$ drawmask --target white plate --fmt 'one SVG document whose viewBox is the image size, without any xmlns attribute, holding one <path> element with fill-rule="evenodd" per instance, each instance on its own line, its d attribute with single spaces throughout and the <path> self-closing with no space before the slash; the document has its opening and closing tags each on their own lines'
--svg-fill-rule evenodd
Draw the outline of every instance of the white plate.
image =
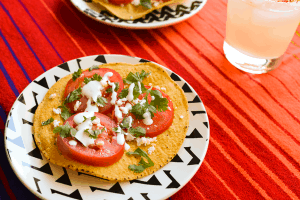
<svg viewBox="0 0 300 200">
<path fill-rule="evenodd" d="M 186 0 L 181 4 L 171 4 L 160 9 L 153 11 L 142 18 L 134 20 L 123 20 L 111 14 L 105 10 L 101 10 L 100 6 L 96 3 L 94 3 L 90 0 L 71 0 L 71 1 L 75 7 L 86 15 L 102 23 L 118 27 L 133 29 L 147 29 L 163 27 L 171 25 L 182 21 L 192 16 L 202 9 L 202 8 L 208 0 Z"/>
<path fill-rule="evenodd" d="M 205 156 L 208 147 L 209 139 L 209 127 L 207 114 L 203 105 L 199 97 L 191 87 L 181 78 L 170 70 L 165 68 L 168 73 L 171 77 L 184 91 L 189 102 L 190 124 L 185 141 L 175 158 L 168 164 L 153 174 L 137 180 L 125 182 L 117 182 L 113 183 L 101 182 L 100 178 L 73 171 L 53 164 L 47 161 L 41 154 L 34 141 L 32 127 L 34 114 L 37 107 L 44 97 L 49 88 L 58 80 L 63 77 L 78 70 L 78 68 L 85 69 L 97 64 L 116 62 L 122 62 L 134 64 L 150 61 L 139 58 L 120 55 L 95 55 L 72 60 L 55 67 L 40 76 L 27 86 L 14 103 L 7 119 L 5 133 L 5 145 L 8 158 L 12 168 L 22 183 L 32 192 L 38 197 L 48 199 L 126 199 L 136 200 L 141 199 L 164 199 L 169 197 L 183 187 L 193 176 L 199 168 Z"/>
</svg>

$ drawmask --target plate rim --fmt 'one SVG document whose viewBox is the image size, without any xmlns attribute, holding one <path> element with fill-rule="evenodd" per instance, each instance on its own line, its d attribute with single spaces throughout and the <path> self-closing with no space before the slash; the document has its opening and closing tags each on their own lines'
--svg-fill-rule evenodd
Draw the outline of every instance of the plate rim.
<svg viewBox="0 0 300 200">
<path fill-rule="evenodd" d="M 75 0 L 70 0 L 70 1 L 75 8 L 86 16 L 98 22 L 115 27 L 129 29 L 152 29 L 161 28 L 179 23 L 193 16 L 199 12 L 204 6 L 207 2 L 209 0 L 201 0 L 202 2 L 200 6 L 196 9 L 191 12 L 190 14 L 177 18 L 177 20 L 172 21 L 168 23 L 161 23 L 157 24 L 158 22 L 148 25 L 150 24 L 125 24 L 121 23 L 109 22 L 97 19 L 97 18 L 92 17 L 79 8 L 73 1 L 77 1 Z M 163 22 L 167 22 L 165 21 L 160 21 Z M 193 1 L 195 0 L 190 0 Z M 82 1 L 84 0 L 80 0 Z"/>
<path fill-rule="evenodd" d="M 134 56 L 125 55 L 119 54 L 97 54 L 95 55 L 90 55 L 72 59 L 59 64 L 44 72 L 29 83 L 22 91 L 18 96 L 12 106 L 7 116 L 4 132 L 4 144 L 6 156 L 9 163 L 14 173 L 24 186 L 33 194 L 38 197 L 42 199 L 47 199 L 47 197 L 42 196 L 42 195 L 33 189 L 23 181 L 23 179 L 20 175 L 16 170 L 14 165 L 13 164 L 11 159 L 9 159 L 10 155 L 8 154 L 7 147 L 7 133 L 8 123 L 10 119 L 10 116 L 9 116 L 12 112 L 15 105 L 15 104 L 19 103 L 18 100 L 19 98 L 23 93 L 35 80 L 39 80 L 42 76 L 49 72 L 54 70 L 60 65 L 74 60 L 98 56 L 111 56 L 113 57 L 120 56 L 133 58 L 141 60 L 142 59 L 160 66 L 161 67 L 165 70 L 175 74 L 176 75 L 189 86 L 193 93 L 197 95 L 201 101 L 203 106 L 204 111 L 206 112 L 205 117 L 207 121 L 208 125 L 207 132 L 207 139 L 206 139 L 203 153 L 203 157 L 198 165 L 190 174 L 191 174 L 190 178 L 186 179 L 186 181 L 180 182 L 180 187 L 177 188 L 173 191 L 167 194 L 168 195 L 161 198 L 164 199 L 171 197 L 171 196 L 176 193 L 184 187 L 195 175 L 199 169 L 202 164 L 207 153 L 208 148 L 210 139 L 210 125 L 208 115 L 206 111 L 205 107 L 199 95 L 189 83 L 179 75 L 168 68 L 153 61 Z M 167 163 L 164 167 L 160 168 L 162 169 L 170 163 Z M 183 143 L 180 148 L 180 150 L 183 146 Z M 52 163 L 49 160 L 48 163 Z M 150 173 L 149 175 L 145 177 L 147 177 L 151 175 Z M 140 179 L 136 179 L 134 180 L 138 180 Z M 124 182 L 128 182 L 130 181 L 126 181 Z M 155 174 L 156 172 L 152 173 Z"/>
</svg>

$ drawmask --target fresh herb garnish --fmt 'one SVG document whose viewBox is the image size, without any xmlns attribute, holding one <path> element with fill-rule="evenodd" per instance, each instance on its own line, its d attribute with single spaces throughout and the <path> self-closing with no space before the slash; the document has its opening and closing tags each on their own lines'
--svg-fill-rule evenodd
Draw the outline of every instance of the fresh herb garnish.
<svg viewBox="0 0 300 200">
<path fill-rule="evenodd" d="M 103 108 L 106 104 L 108 102 L 106 98 L 102 97 L 98 97 L 97 99 L 97 103 L 103 106 Z"/>
<path fill-rule="evenodd" d="M 82 81 L 86 84 L 87 84 L 91 81 L 101 81 L 102 79 L 102 77 L 98 74 L 94 74 L 92 78 L 84 78 L 84 81 Z"/>
<path fill-rule="evenodd" d="M 145 129 L 141 127 L 138 127 L 134 128 L 129 128 L 129 130 L 128 130 L 130 134 L 131 134 L 136 137 L 141 137 L 146 135 L 146 129 Z"/>
<path fill-rule="evenodd" d="M 95 117 L 97 116 L 92 116 L 94 117 L 91 117 L 91 121 L 92 121 L 97 118 Z"/>
<path fill-rule="evenodd" d="M 130 111 L 130 112 L 134 114 L 137 119 L 144 119 L 143 115 L 146 111 L 148 106 L 148 104 L 144 103 L 145 104 L 137 103 L 139 104 L 135 104 Z"/>
<path fill-rule="evenodd" d="M 88 119 L 84 116 L 83 116 L 84 120 L 83 122 L 84 122 Z"/>
<path fill-rule="evenodd" d="M 54 120 L 52 117 L 51 118 L 43 122 L 42 121 L 42 126 L 48 125 L 49 124 L 53 122 Z"/>
<path fill-rule="evenodd" d="M 150 105 L 156 108 L 157 111 L 161 112 L 167 110 L 168 104 L 168 100 L 167 98 L 163 98 L 161 92 L 158 90 L 151 90 L 150 93 L 150 95 L 155 97 L 154 100 L 151 100 Z M 149 111 L 151 112 L 150 109 Z"/>
<path fill-rule="evenodd" d="M 152 8 L 152 5 L 150 0 L 140 0 L 140 5 L 144 6 L 145 8 L 150 9 Z"/>
<path fill-rule="evenodd" d="M 144 171 L 147 168 L 154 166 L 154 165 L 153 161 L 149 158 L 146 152 L 139 148 L 138 148 L 133 152 L 128 152 L 125 154 L 130 155 L 141 156 L 141 160 L 140 161 L 138 164 L 139 165 L 132 164 L 134 165 L 129 165 L 128 168 L 136 173 L 140 173 Z M 146 158 L 148 162 L 148 163 L 142 158 L 142 157 Z"/>
<path fill-rule="evenodd" d="M 102 130 L 96 130 L 92 131 L 92 135 L 90 132 L 89 137 L 93 139 L 97 139 L 99 134 L 100 134 L 106 129 L 104 128 L 100 129 Z"/>
<path fill-rule="evenodd" d="M 84 81 L 82 81 L 86 84 L 88 84 L 91 80 L 92 82 L 92 78 L 84 78 Z"/>
<path fill-rule="evenodd" d="M 142 93 L 145 93 L 147 90 L 142 82 L 141 84 L 140 82 L 141 88 L 141 92 L 140 94 L 140 90 L 138 84 L 135 84 L 134 88 L 133 89 L 133 93 L 134 99 L 137 99 L 140 95 Z M 126 89 L 123 89 L 120 93 L 118 97 L 122 99 L 122 98 L 126 98 L 129 92 L 128 88 L 124 88 Z"/>
<path fill-rule="evenodd" d="M 92 80 L 99 81 L 103 80 L 102 79 L 102 77 L 98 74 L 94 74 L 92 78 Z"/>
<path fill-rule="evenodd" d="M 62 138 L 69 137 L 75 137 L 75 136 L 77 132 L 77 130 L 69 125 L 69 122 L 66 122 L 66 124 L 61 126 L 55 127 L 53 131 L 53 133 L 60 133 L 60 135 Z"/>
<path fill-rule="evenodd" d="M 123 89 L 120 93 L 118 97 L 121 99 L 126 98 L 128 94 L 128 89 Z"/>
<path fill-rule="evenodd" d="M 82 69 L 80 68 L 79 67 L 78 71 L 73 73 L 72 76 L 73 81 L 74 81 L 78 78 L 79 78 L 82 73 Z"/>
<path fill-rule="evenodd" d="M 57 106 L 62 109 L 61 113 L 61 117 L 65 120 L 66 120 L 73 115 L 73 114 L 69 112 L 68 108 L 64 105 L 60 106 Z"/>
<path fill-rule="evenodd" d="M 67 103 L 69 103 L 80 99 L 81 97 L 80 98 L 81 94 L 81 92 L 82 90 L 80 86 L 78 89 L 76 89 L 69 94 L 65 101 Z"/>
<path fill-rule="evenodd" d="M 89 129 L 85 129 L 84 132 L 88 134 L 90 134 Z"/>
<path fill-rule="evenodd" d="M 119 89 L 119 83 L 117 82 L 113 83 L 116 85 L 114 90 L 116 93 Z M 111 87 L 107 89 L 106 92 L 108 93 L 112 93 L 112 87 Z"/>
<path fill-rule="evenodd" d="M 129 84 L 133 83 L 142 82 L 144 78 L 146 78 L 149 74 L 150 76 L 150 73 L 146 73 L 143 69 L 141 73 L 136 72 L 134 75 L 132 72 L 129 73 L 125 79 L 123 79 L 123 81 L 125 84 Z"/>
<path fill-rule="evenodd" d="M 99 66 L 95 65 L 94 65 L 88 69 L 90 70 L 88 71 L 91 71 L 95 69 L 99 69 Z"/>
<path fill-rule="evenodd" d="M 120 125 L 121 128 L 125 128 L 126 129 L 130 128 L 130 124 L 131 126 L 130 121 L 132 124 L 133 119 L 132 121 L 132 117 L 130 120 L 130 117 L 127 117 L 123 119 L 121 124 Z"/>
</svg>

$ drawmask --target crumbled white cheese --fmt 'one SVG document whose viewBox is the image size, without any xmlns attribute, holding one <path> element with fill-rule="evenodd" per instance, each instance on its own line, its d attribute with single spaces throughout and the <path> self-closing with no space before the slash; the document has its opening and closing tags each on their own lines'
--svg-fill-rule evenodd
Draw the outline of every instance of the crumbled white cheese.
<svg viewBox="0 0 300 200">
<path fill-rule="evenodd" d="M 148 153 L 150 156 L 153 151 L 154 153 L 155 148 L 156 147 L 152 146 L 148 148 Z"/>
<path fill-rule="evenodd" d="M 113 73 L 111 72 L 107 72 L 102 78 L 100 82 L 103 87 L 109 86 L 108 85 L 109 77 L 113 76 Z"/>
<path fill-rule="evenodd" d="M 132 141 L 136 138 L 131 134 L 127 134 L 126 139 L 126 141 Z"/>
<path fill-rule="evenodd" d="M 58 109 L 53 108 L 53 112 L 57 114 L 61 114 L 61 109 L 60 108 L 56 108 Z"/>
<path fill-rule="evenodd" d="M 160 86 L 155 86 L 156 89 L 160 89 Z"/>
<path fill-rule="evenodd" d="M 80 101 L 76 101 L 75 105 L 74 106 L 74 111 L 77 111 L 81 104 L 81 102 Z"/>
<path fill-rule="evenodd" d="M 77 144 L 78 143 L 74 140 L 70 140 L 69 143 L 71 146 L 76 146 Z"/>
<path fill-rule="evenodd" d="M 49 98 L 49 99 L 53 99 L 57 96 L 56 93 L 54 93 L 50 95 Z"/>
<path fill-rule="evenodd" d="M 155 100 L 155 96 L 151 96 L 151 100 Z"/>
<path fill-rule="evenodd" d="M 140 137 L 141 138 L 136 138 L 137 144 L 137 146 L 141 146 L 143 143 L 145 146 L 151 143 L 152 142 L 156 141 L 156 137 L 152 138 Z"/>
<path fill-rule="evenodd" d="M 97 141 L 96 145 L 99 146 L 103 146 L 104 145 L 104 141 L 100 140 L 102 141 Z"/>
<path fill-rule="evenodd" d="M 171 111 L 171 108 L 169 107 L 166 108 Z"/>
<path fill-rule="evenodd" d="M 185 117 L 183 116 L 182 114 L 180 117 L 181 119 Z"/>
<path fill-rule="evenodd" d="M 125 141 L 124 134 L 120 133 L 119 133 L 117 135 L 117 142 L 119 145 L 123 145 Z"/>
<path fill-rule="evenodd" d="M 148 110 L 148 108 L 144 114 L 143 113 L 144 120 L 143 118 L 143 123 L 146 125 L 150 125 L 154 122 L 153 121 L 151 118 L 151 114 Z"/>
<path fill-rule="evenodd" d="M 60 121 L 56 120 L 54 120 L 53 123 L 54 127 L 58 127 L 60 123 Z"/>
<path fill-rule="evenodd" d="M 122 113 L 117 105 L 115 105 L 115 115 L 117 118 L 119 122 L 122 118 Z"/>
<path fill-rule="evenodd" d="M 154 2 L 153 6 L 154 5 L 156 8 L 159 4 L 159 2 Z"/>
<path fill-rule="evenodd" d="M 166 91 L 166 88 L 165 87 L 161 87 L 161 91 L 162 90 Z"/>
</svg>

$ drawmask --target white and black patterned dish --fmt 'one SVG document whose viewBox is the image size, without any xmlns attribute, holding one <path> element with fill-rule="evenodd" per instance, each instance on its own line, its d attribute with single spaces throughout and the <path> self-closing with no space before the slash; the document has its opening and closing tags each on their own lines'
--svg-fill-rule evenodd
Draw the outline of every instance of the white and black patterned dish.
<svg viewBox="0 0 300 200">
<path fill-rule="evenodd" d="M 42 100 L 50 87 L 61 78 L 78 70 L 78 68 L 86 69 L 93 65 L 98 64 L 116 62 L 122 62 L 134 64 L 150 61 L 139 58 L 120 55 L 95 55 L 72 60 L 62 64 L 49 70 L 30 83 L 19 96 L 13 105 L 7 119 L 5 131 L 5 145 L 7 156 L 13 170 L 22 183 L 32 192 L 38 197 L 46 199 L 124 199 L 138 200 L 151 199 L 164 199 L 169 197 L 183 187 L 193 176 L 199 168 L 205 156 L 208 147 L 209 139 L 209 130 L 208 117 L 204 107 L 199 97 L 191 87 L 181 78 L 170 70 L 165 68 L 170 76 L 184 91 L 189 103 L 190 125 L 184 142 L 178 153 L 170 163 L 153 174 L 140 179 L 126 182 L 117 182 L 113 183 L 101 182 L 100 178 L 74 171 L 52 164 L 42 156 L 33 138 L 32 128 L 33 117 L 38 105 Z"/>
<path fill-rule="evenodd" d="M 168 26 L 182 21 L 187 19 L 195 14 L 200 11 L 207 1 L 208 0 L 186 0 L 181 4 L 171 4 L 160 9 L 155 10 L 143 17 L 135 20 L 124 20 L 114 16 L 105 10 L 101 10 L 100 6 L 97 3 L 93 3 L 92 0 L 71 0 L 74 6 L 80 11 L 89 17 L 102 23 L 118 27 L 134 29 L 147 29 L 158 28 Z"/>
</svg>

